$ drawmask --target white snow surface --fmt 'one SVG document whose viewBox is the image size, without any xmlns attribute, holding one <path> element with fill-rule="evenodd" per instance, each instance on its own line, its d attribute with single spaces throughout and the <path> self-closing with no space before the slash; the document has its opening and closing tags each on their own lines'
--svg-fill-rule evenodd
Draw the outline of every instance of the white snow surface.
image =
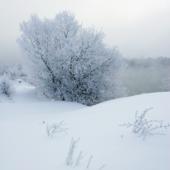
<svg viewBox="0 0 170 170">
<path fill-rule="evenodd" d="M 137 109 L 140 113 L 147 108 L 154 107 L 148 114 L 148 118 L 152 120 L 162 120 L 166 122 L 170 122 L 170 92 L 162 93 L 145 94 L 136 96 L 113 100 L 89 107 L 74 103 L 42 100 L 36 96 L 34 87 L 24 82 L 15 82 L 15 87 L 16 91 L 11 100 L 0 100 L 0 170 L 70 170 L 74 169 L 79 170 L 86 170 L 90 157 L 92 158 L 88 170 L 170 170 L 170 129 L 166 131 L 166 135 L 159 135 L 151 136 L 144 140 L 138 137 L 125 127 L 120 126 L 121 123 L 133 122 Z M 73 157 L 73 166 L 67 166 L 65 162 L 70 144 L 71 138 L 79 139 Z M 62 121 L 64 123 L 63 127 L 68 129 L 63 132 L 59 132 L 52 136 L 48 136 L 46 130 L 46 126 Z M 82 152 L 83 156 L 78 166 L 75 166 L 79 152 Z"/>
</svg>

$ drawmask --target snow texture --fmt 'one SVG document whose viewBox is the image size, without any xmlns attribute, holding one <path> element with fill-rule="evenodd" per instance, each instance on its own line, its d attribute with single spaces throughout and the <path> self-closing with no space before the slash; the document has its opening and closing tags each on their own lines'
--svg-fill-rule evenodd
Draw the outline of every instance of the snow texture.
<svg viewBox="0 0 170 170">
<path fill-rule="evenodd" d="M 27 83 L 15 81 L 15 90 L 16 92 L 11 100 L 0 103 L 0 132 L 1 136 L 0 145 L 0 170 L 71 170 L 73 169 L 82 170 L 86 169 L 93 170 L 170 170 L 170 164 L 169 160 L 170 156 L 169 147 L 170 149 L 170 131 L 166 130 L 166 135 L 162 136 L 157 135 L 148 137 L 145 141 L 139 138 L 128 129 L 120 126 L 121 123 L 132 122 L 134 121 L 136 111 L 141 112 L 147 108 L 155 108 L 148 112 L 147 118 L 151 120 L 161 120 L 165 122 L 170 122 L 170 92 L 147 94 L 113 100 L 89 107 L 74 103 L 64 102 L 58 102 L 45 99 L 43 100 L 35 96 L 35 88 Z M 59 131 L 50 137 L 47 133 L 47 125 L 57 125 L 61 128 L 67 129 L 66 133 Z"/>
</svg>

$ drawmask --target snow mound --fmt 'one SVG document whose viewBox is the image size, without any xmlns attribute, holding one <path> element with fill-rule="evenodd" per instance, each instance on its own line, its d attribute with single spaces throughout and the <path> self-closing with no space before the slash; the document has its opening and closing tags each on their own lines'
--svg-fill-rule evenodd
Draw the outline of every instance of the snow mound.
<svg viewBox="0 0 170 170">
<path fill-rule="evenodd" d="M 120 126 L 120 124 L 134 121 L 136 111 L 141 112 L 147 108 L 153 107 L 147 114 L 149 120 L 161 120 L 165 122 L 170 122 L 170 92 L 162 93 L 146 94 L 109 101 L 91 107 L 87 107 L 74 103 L 47 101 L 40 101 L 34 98 L 33 87 L 28 88 L 28 84 L 22 87 L 17 86 L 18 91 L 14 102 L 0 103 L 0 132 L 1 136 L 0 145 L 0 169 L 5 170 L 71 170 L 73 169 L 82 170 L 86 169 L 93 170 L 170 170 L 170 164 L 169 162 L 170 154 L 169 150 L 170 146 L 170 129 L 165 131 L 165 135 L 159 135 L 151 136 L 144 140 L 133 134 L 129 128 Z M 69 166 L 66 165 L 66 161 L 70 147 L 71 139 L 75 146 L 72 157 L 70 156 L 71 162 Z M 31 102 L 33 97 L 35 102 Z"/>
</svg>

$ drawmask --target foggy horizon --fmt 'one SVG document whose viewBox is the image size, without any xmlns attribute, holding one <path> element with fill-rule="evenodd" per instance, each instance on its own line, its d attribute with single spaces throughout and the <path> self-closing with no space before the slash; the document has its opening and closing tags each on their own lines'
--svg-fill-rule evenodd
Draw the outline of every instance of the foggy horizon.
<svg viewBox="0 0 170 170">
<path fill-rule="evenodd" d="M 32 14 L 36 14 L 41 18 L 54 18 L 56 14 L 65 10 L 72 12 L 81 24 L 86 27 L 93 27 L 97 30 L 104 32 L 105 36 L 104 40 L 108 46 L 116 46 L 122 55 L 127 58 L 148 57 L 158 57 L 162 56 L 166 57 L 170 57 L 170 50 L 169 46 L 170 42 L 170 24 L 168 23 L 170 14 L 170 2 L 167 0 L 142 0 L 113 0 L 115 1 L 107 0 L 103 0 L 99 1 L 95 0 L 80 1 L 76 0 L 71 1 L 65 0 L 49 0 L 51 1 L 43 0 L 44 1 L 37 0 L 23 1 L 25 0 L 1 1 L 0 14 L 1 25 L 0 38 L 0 60 L 14 60 L 22 58 L 22 54 L 20 49 L 16 42 L 17 39 L 20 35 L 20 23 L 29 19 Z"/>
</svg>

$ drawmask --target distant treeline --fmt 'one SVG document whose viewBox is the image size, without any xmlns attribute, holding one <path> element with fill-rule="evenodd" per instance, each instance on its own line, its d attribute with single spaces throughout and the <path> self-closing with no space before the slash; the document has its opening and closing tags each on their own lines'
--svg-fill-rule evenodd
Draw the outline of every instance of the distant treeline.
<svg viewBox="0 0 170 170">
<path fill-rule="evenodd" d="M 125 59 L 126 66 L 125 67 L 121 73 L 120 76 L 126 90 L 128 96 L 130 95 L 134 95 L 143 93 L 158 92 L 166 91 L 170 91 L 170 58 L 166 57 L 159 57 L 157 58 L 141 58 Z"/>
</svg>

